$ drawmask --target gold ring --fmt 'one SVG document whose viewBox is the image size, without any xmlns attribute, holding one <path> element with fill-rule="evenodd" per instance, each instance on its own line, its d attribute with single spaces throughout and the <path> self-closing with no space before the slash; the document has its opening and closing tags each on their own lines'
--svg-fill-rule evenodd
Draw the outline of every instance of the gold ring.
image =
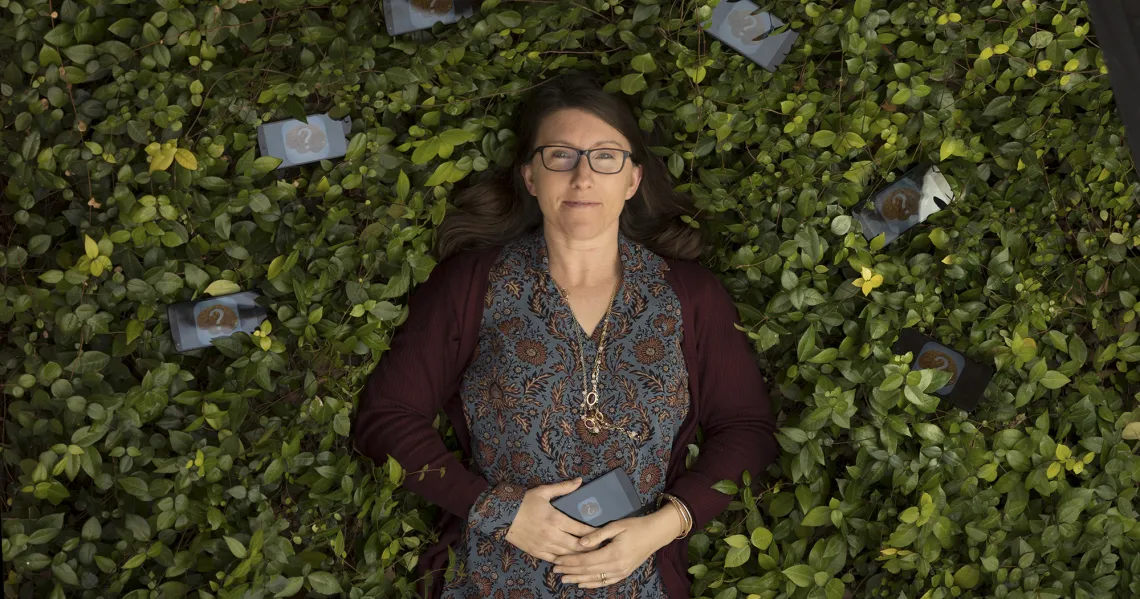
<svg viewBox="0 0 1140 599">
<path fill-rule="evenodd" d="M 600 574 L 600 579 L 603 584 L 608 584 L 607 581 L 607 576 L 604 572 Z"/>
</svg>

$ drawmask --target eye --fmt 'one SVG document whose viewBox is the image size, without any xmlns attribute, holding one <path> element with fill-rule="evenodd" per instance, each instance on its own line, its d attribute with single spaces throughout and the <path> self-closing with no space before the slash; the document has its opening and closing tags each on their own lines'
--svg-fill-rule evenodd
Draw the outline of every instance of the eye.
<svg viewBox="0 0 1140 599">
<path fill-rule="evenodd" d="M 552 151 L 553 156 L 557 158 L 561 158 L 568 157 L 570 153 L 565 150 L 560 149 L 556 149 Z"/>
<path fill-rule="evenodd" d="M 614 159 L 615 157 L 613 153 L 608 151 L 603 151 L 599 153 L 598 153 L 597 157 L 603 159 Z"/>
</svg>

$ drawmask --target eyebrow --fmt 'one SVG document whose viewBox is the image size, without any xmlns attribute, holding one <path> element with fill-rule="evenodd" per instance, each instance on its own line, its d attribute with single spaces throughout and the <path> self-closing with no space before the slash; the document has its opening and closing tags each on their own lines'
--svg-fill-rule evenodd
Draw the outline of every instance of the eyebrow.
<svg viewBox="0 0 1140 599">
<path fill-rule="evenodd" d="M 601 140 L 603 141 L 596 142 L 591 148 L 602 146 L 606 144 L 613 144 L 605 147 L 612 147 L 616 149 L 623 149 L 621 142 L 614 140 Z M 564 140 L 554 140 L 545 145 L 561 145 L 569 147 L 575 147 L 571 143 Z"/>
</svg>

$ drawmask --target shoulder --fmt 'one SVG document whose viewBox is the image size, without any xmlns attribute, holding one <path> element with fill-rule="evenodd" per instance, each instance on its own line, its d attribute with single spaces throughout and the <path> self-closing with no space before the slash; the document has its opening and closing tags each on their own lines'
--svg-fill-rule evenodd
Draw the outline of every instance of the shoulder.
<svg viewBox="0 0 1140 599">
<path fill-rule="evenodd" d="M 425 283 L 429 283 L 434 287 L 464 287 L 479 280 L 480 272 L 485 277 L 503 248 L 500 244 L 480 249 L 460 252 L 449 256 L 436 264 L 431 271 Z"/>
<path fill-rule="evenodd" d="M 671 258 L 663 258 L 668 266 L 666 277 L 684 303 L 687 299 L 691 302 L 703 303 L 722 295 L 726 295 L 727 291 L 718 277 L 707 267 L 696 260 L 683 260 Z"/>
</svg>

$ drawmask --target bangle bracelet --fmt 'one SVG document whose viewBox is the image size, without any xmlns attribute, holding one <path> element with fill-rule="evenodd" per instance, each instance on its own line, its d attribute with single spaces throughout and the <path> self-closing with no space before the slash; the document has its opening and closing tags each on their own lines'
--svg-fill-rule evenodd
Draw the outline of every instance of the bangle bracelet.
<svg viewBox="0 0 1140 599">
<path fill-rule="evenodd" d="M 674 540 L 679 540 L 685 538 L 691 530 L 693 522 L 691 514 L 683 502 L 678 498 L 671 494 L 663 493 L 659 501 L 660 506 L 661 500 L 668 499 L 676 508 L 682 524 L 682 532 Z"/>
</svg>

